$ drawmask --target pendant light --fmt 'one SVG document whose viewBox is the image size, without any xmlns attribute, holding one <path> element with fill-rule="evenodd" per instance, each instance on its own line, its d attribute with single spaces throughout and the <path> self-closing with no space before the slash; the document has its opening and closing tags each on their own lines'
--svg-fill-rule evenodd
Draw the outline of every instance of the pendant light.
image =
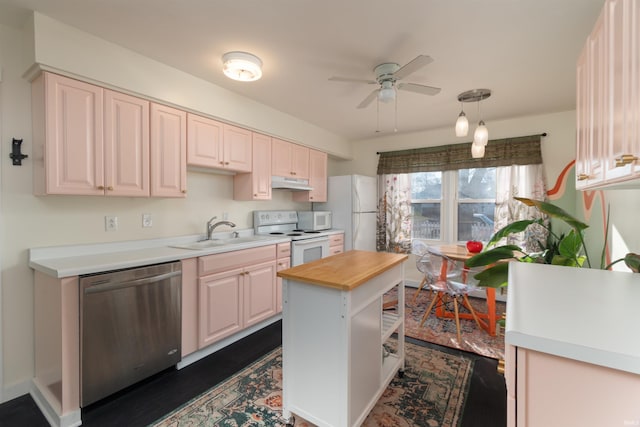
<svg viewBox="0 0 640 427">
<path fill-rule="evenodd" d="M 472 158 L 480 158 L 484 156 L 484 148 L 488 142 L 488 130 L 484 122 L 480 117 L 480 102 L 491 95 L 491 90 L 487 89 L 474 89 L 462 93 L 458 95 L 458 101 L 462 103 L 467 102 L 477 102 L 478 108 L 478 115 L 479 121 L 474 133 L 474 137 L 472 147 Z M 456 136 L 461 137 L 466 136 L 468 132 L 468 121 L 463 111 L 462 110 L 456 122 Z"/>
<path fill-rule="evenodd" d="M 468 132 L 469 125 L 468 120 L 464 112 L 461 103 L 461 111 L 456 122 L 455 128 L 455 132 L 457 137 L 463 137 L 467 136 Z"/>
</svg>

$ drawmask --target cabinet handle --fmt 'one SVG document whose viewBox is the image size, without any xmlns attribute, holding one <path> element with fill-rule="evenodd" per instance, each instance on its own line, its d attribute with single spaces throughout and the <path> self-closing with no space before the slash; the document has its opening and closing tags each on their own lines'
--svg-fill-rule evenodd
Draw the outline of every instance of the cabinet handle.
<svg viewBox="0 0 640 427">
<path fill-rule="evenodd" d="M 577 180 L 580 181 L 586 180 L 589 179 L 590 176 L 586 174 L 580 174 L 577 176 Z"/>
<path fill-rule="evenodd" d="M 291 174 L 292 175 L 296 175 L 296 172 L 292 171 Z"/>
<path fill-rule="evenodd" d="M 638 160 L 638 157 L 631 154 L 625 154 L 621 156 L 616 158 L 615 157 L 616 162 L 615 166 L 617 167 L 621 167 L 626 166 L 626 165 Z"/>
<path fill-rule="evenodd" d="M 229 162 L 226 162 L 223 164 L 228 165 L 229 165 Z"/>
<path fill-rule="evenodd" d="M 107 189 L 108 191 L 112 191 L 115 189 L 111 186 L 108 186 Z"/>
<path fill-rule="evenodd" d="M 103 186 L 98 186 L 97 189 L 99 190 L 103 190 L 106 188 Z"/>
<path fill-rule="evenodd" d="M 310 196 L 309 199 L 312 200 L 313 200 L 313 196 Z"/>
<path fill-rule="evenodd" d="M 218 162 L 221 164 L 224 164 L 224 162 L 222 161 Z"/>
<path fill-rule="evenodd" d="M 503 375 L 504 377 L 505 369 L 505 360 L 503 359 L 499 359 L 501 360 L 498 360 L 497 370 L 498 374 Z"/>
</svg>

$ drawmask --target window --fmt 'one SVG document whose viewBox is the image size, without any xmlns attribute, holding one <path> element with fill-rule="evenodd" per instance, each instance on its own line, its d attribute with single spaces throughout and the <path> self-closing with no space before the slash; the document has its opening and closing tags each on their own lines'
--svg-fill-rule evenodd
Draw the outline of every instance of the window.
<svg viewBox="0 0 640 427">
<path fill-rule="evenodd" d="M 411 174 L 412 237 L 447 242 L 474 240 L 487 241 L 493 233 L 496 187 L 496 167 L 453 170 L 442 172 L 423 172 Z"/>
</svg>

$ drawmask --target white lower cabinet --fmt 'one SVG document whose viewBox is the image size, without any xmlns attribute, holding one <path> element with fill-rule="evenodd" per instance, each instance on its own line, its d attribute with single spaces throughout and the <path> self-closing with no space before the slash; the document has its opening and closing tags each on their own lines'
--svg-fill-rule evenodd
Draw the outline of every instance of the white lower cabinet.
<svg viewBox="0 0 640 427">
<path fill-rule="evenodd" d="M 264 320 L 276 314 L 276 244 L 262 247 L 211 255 L 198 258 L 198 285 L 199 289 L 198 320 L 198 347 L 202 348 Z"/>
</svg>

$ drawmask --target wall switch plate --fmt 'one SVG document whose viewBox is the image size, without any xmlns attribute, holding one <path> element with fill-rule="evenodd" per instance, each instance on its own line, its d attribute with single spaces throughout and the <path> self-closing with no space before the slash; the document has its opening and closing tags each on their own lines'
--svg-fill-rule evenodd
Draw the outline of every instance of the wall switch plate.
<svg viewBox="0 0 640 427">
<path fill-rule="evenodd" d="M 105 216 L 105 231 L 114 231 L 118 230 L 118 217 L 116 216 Z"/>
<path fill-rule="evenodd" d="M 152 216 L 151 214 L 145 213 L 146 214 L 142 214 L 142 227 L 146 228 L 148 227 L 152 227 L 153 223 Z"/>
</svg>

